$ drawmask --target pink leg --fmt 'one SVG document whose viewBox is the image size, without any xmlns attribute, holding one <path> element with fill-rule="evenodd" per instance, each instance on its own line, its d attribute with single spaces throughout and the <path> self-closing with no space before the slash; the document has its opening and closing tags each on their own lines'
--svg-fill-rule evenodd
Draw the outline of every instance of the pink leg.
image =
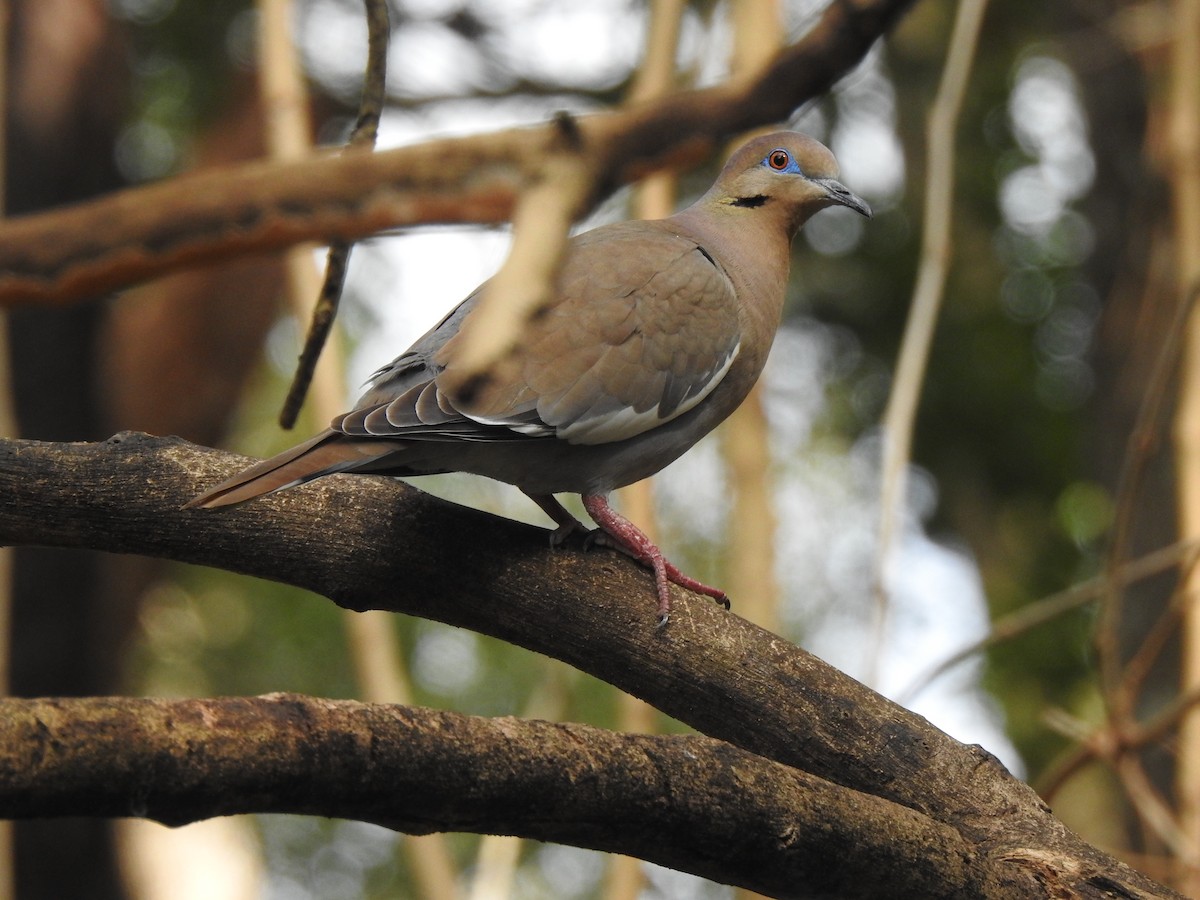
<svg viewBox="0 0 1200 900">
<path fill-rule="evenodd" d="M 558 548 L 574 533 L 588 534 L 590 530 L 580 522 L 551 494 L 538 494 L 526 493 L 558 526 L 550 535 L 550 545 L 552 549 Z"/>
<path fill-rule="evenodd" d="M 653 569 L 655 577 L 658 599 L 659 626 L 665 625 L 669 618 L 670 608 L 670 592 L 669 583 L 673 582 L 685 588 L 711 597 L 728 609 L 730 604 L 726 594 L 718 589 L 706 585 L 686 575 L 665 559 L 658 547 L 635 525 L 611 508 L 605 495 L 586 495 L 582 496 L 584 507 L 600 528 L 616 545 L 634 558 Z"/>
</svg>

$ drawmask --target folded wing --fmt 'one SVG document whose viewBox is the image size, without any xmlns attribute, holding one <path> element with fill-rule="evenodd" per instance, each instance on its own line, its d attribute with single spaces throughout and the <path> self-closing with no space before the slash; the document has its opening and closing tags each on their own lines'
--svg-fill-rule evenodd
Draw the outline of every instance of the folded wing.
<svg viewBox="0 0 1200 900">
<path fill-rule="evenodd" d="M 478 290 L 397 360 L 378 372 L 356 408 L 333 422 L 334 429 L 350 436 L 435 440 L 489 441 L 552 437 L 577 444 L 603 444 L 632 438 L 689 411 L 718 385 L 739 351 L 738 306 L 729 277 L 694 240 L 672 233 L 659 223 L 630 222 L 594 230 L 574 240 L 560 277 L 558 299 L 528 325 L 525 343 L 495 368 L 493 376 L 468 403 L 457 404 L 439 386 L 440 375 L 455 366 L 459 331 L 478 301 Z"/>
</svg>

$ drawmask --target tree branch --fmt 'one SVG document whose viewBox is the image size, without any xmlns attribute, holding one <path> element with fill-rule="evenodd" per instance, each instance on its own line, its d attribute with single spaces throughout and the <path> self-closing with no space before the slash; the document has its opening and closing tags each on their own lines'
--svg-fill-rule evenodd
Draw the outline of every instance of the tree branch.
<svg viewBox="0 0 1200 900">
<path fill-rule="evenodd" d="M 511 834 L 641 857 L 656 863 L 777 896 L 872 897 L 887 889 L 916 897 L 983 896 L 988 872 L 975 864 L 973 849 L 953 831 L 919 814 L 829 783 L 706 737 L 623 735 L 584 725 L 476 717 L 418 708 L 274 695 L 268 697 L 181 701 L 116 698 L 0 701 L 0 810 L 12 817 L 58 815 L 141 816 L 175 826 L 218 815 L 267 812 L 330 816 L 370 822 L 414 834 L 453 831 Z"/>
<path fill-rule="evenodd" d="M 0 304 L 66 302 L 101 293 L 178 268 L 244 253 L 274 250 L 305 240 L 354 240 L 389 228 L 428 223 L 499 223 L 508 220 L 518 190 L 538 176 L 543 159 L 554 149 L 558 128 L 552 124 L 365 154 L 322 157 L 291 164 L 255 163 L 199 173 L 131 189 L 57 211 L 12 219 L 0 224 Z M 797 106 L 823 92 L 856 63 L 914 0 L 842 0 L 831 5 L 816 26 L 755 79 L 681 93 L 616 112 L 587 116 L 577 121 L 591 183 L 572 212 L 576 218 L 614 188 L 664 166 L 702 159 L 730 136 L 754 126 L 784 120 Z"/>
<path fill-rule="evenodd" d="M 1130 897 L 1173 895 L 1083 842 L 1058 822 L 1036 795 L 981 748 L 962 746 L 928 724 L 803 651 L 698 597 L 676 591 L 677 615 L 666 629 L 656 629 L 651 576 L 634 563 L 610 551 L 548 551 L 545 531 L 456 506 L 383 478 L 336 476 L 242 506 L 216 511 L 179 509 L 194 492 L 243 466 L 243 458 L 172 440 L 123 433 L 101 444 L 56 444 L 0 440 L 0 542 L 80 547 L 157 556 L 215 566 L 306 587 L 350 609 L 389 609 L 463 626 L 556 657 L 636 695 L 701 731 L 825 780 L 898 804 L 954 829 L 1016 891 L 1005 896 L 1043 896 L 1038 884 L 1121 884 L 1137 887 Z"/>
</svg>

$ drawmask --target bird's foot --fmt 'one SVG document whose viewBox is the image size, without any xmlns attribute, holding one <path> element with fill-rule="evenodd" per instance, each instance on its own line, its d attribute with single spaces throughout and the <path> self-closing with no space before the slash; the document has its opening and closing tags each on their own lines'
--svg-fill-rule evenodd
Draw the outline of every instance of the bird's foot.
<svg viewBox="0 0 1200 900">
<path fill-rule="evenodd" d="M 553 495 L 545 494 L 534 494 L 526 492 L 528 496 L 559 526 L 551 532 L 549 542 L 552 550 L 558 549 L 574 535 L 580 533 L 587 541 L 592 531 L 581 523 L 567 510 L 559 502 Z"/>
<path fill-rule="evenodd" d="M 558 550 L 576 534 L 582 535 L 585 548 L 590 546 L 593 531 L 578 521 L 572 518 L 569 522 L 562 523 L 550 533 L 549 543 L 552 550 Z"/>
<path fill-rule="evenodd" d="M 601 528 L 596 528 L 588 531 L 583 544 L 585 550 L 589 550 L 595 547 L 603 547 L 613 549 L 633 559 L 641 561 L 632 549 L 617 540 Z"/>
<path fill-rule="evenodd" d="M 665 559 L 660 549 L 639 528 L 612 509 L 603 495 L 582 495 L 584 507 L 600 527 L 585 538 L 585 546 L 602 545 L 617 549 L 651 568 L 654 572 L 658 601 L 658 628 L 669 622 L 671 604 L 670 595 L 670 582 L 712 598 L 726 608 L 730 609 L 730 601 L 724 592 L 688 576 Z"/>
</svg>

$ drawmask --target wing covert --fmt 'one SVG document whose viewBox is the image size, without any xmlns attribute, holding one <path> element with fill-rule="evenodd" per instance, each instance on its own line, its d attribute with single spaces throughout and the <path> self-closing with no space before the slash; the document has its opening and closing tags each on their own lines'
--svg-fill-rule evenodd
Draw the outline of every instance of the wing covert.
<svg viewBox="0 0 1200 900">
<path fill-rule="evenodd" d="M 488 440 L 554 436 L 575 444 L 599 444 L 626 440 L 682 415 L 702 401 L 721 381 L 739 352 L 740 330 L 738 302 L 730 278 L 693 239 L 671 233 L 658 223 L 629 222 L 594 230 L 573 240 L 561 274 L 557 301 L 528 324 L 526 341 L 494 369 L 493 376 L 468 404 L 457 405 L 438 387 L 440 373 L 454 366 L 459 326 L 469 318 L 478 290 L 408 352 L 379 373 L 357 408 L 334 422 L 334 427 L 346 433 L 419 439 Z"/>
</svg>

